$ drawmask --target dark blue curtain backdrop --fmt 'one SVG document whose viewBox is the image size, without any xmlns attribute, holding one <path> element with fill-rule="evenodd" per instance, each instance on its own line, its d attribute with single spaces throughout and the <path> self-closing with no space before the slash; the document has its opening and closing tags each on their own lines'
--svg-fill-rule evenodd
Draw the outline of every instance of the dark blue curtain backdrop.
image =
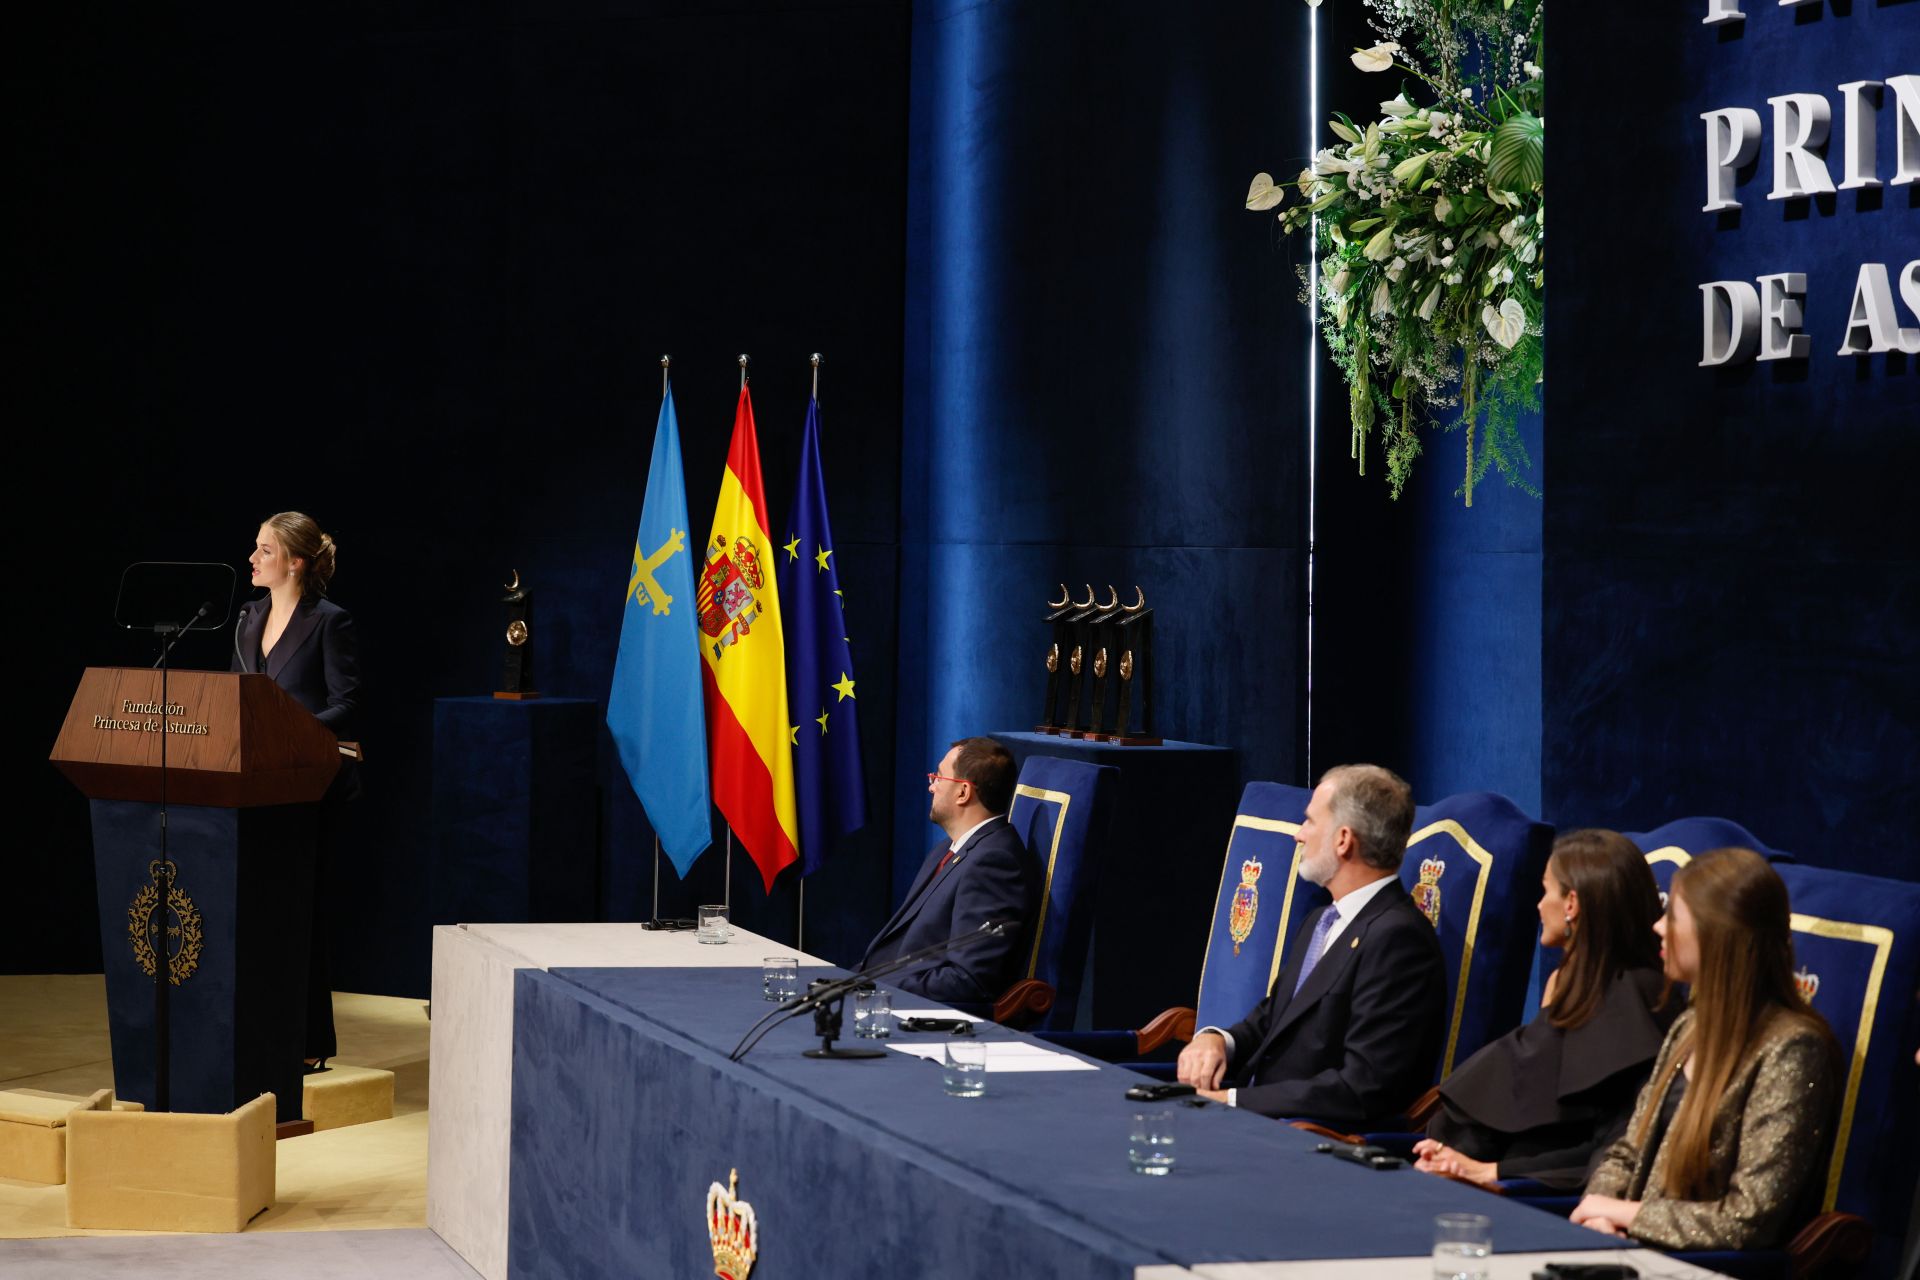
<svg viewBox="0 0 1920 1280">
<path fill-rule="evenodd" d="M 1905 355 L 1837 356 L 1859 264 L 1920 258 L 1920 184 L 1772 202 L 1772 95 L 1823 92 L 1833 105 L 1833 140 L 1826 149 L 1836 186 L 1842 177 L 1841 83 L 1920 72 L 1920 3 L 1840 0 L 1789 9 L 1749 0 L 1745 24 L 1703 27 L 1704 2 L 1637 7 L 1629 18 L 1610 6 L 1558 5 L 1548 49 L 1555 191 L 1554 215 L 1546 388 L 1553 433 L 1546 509 L 1543 655 L 1544 803 L 1553 821 L 1644 829 L 1679 814 L 1721 813 L 1810 863 L 1906 878 L 1920 877 L 1920 688 L 1913 657 L 1920 644 L 1920 533 L 1910 482 L 1920 458 L 1920 362 Z M 1700 369 L 1701 282 L 1805 271 L 1808 359 Z M 1760 158 L 1741 175 L 1738 213 L 1705 214 L 1703 111 L 1731 105 L 1758 110 L 1766 127 Z M 1878 117 L 1879 177 L 1895 172 L 1892 94 Z"/>
<path fill-rule="evenodd" d="M 14 630 L 19 844 L 8 892 L 35 907 L 4 932 L 0 971 L 98 969 L 86 805 L 44 760 L 82 666 L 150 660 L 150 649 L 111 628 L 118 570 L 135 558 L 243 560 L 260 517 L 285 507 L 312 511 L 342 546 L 334 596 L 357 615 L 366 668 L 364 833 L 335 868 L 338 986 L 425 994 L 430 918 L 432 698 L 496 688 L 504 622 L 499 585 L 513 566 L 533 589 L 536 683 L 551 693 L 604 699 L 659 395 L 658 355 L 672 353 L 695 535 L 705 536 L 731 425 L 739 352 L 750 352 L 768 495 L 778 520 L 790 501 L 812 351 L 823 351 L 824 451 L 859 681 L 875 817 L 813 881 L 807 945 L 828 956 L 854 955 L 887 910 L 902 286 L 909 11 L 888 2 L 493 3 L 476 5 L 46 6 L 21 18 L 5 46 L 12 144 L 8 423 L 35 459 L 15 484 L 44 516 L 14 538 L 25 627 Z M 651 836 L 603 734 L 599 769 L 602 914 L 631 920 L 650 910 Z M 768 901 L 744 856 L 733 877 L 736 911 L 748 926 L 791 937 L 795 902 L 787 883 Z M 666 910 L 717 899 L 724 867 L 714 852 L 681 885 L 665 870 Z M 182 664 L 225 667 L 227 637 L 182 645 Z"/>
<path fill-rule="evenodd" d="M 902 449 L 898 773 L 905 779 L 932 767 L 955 736 L 1034 725 L 1044 687 L 1045 605 L 1060 583 L 1143 588 L 1155 610 L 1161 735 L 1238 746 L 1253 777 L 1293 779 L 1301 766 L 1306 331 L 1285 244 L 1241 205 L 1253 171 L 1298 172 L 1304 143 L 1305 6 L 1244 3 L 1178 7 L 1141 3 L 933 2 L 914 6 L 904 414 Z M 897 883 L 938 839 L 902 785 L 895 844 Z"/>
<path fill-rule="evenodd" d="M 1422 804 L 1465 791 L 1490 790 L 1507 795 L 1530 814 L 1541 814 L 1541 542 L 1545 503 L 1489 473 L 1468 510 L 1463 503 L 1464 439 L 1461 429 L 1427 431 L 1413 478 L 1399 501 L 1389 499 L 1376 437 L 1363 478 L 1348 453 L 1348 387 L 1322 353 L 1319 380 L 1318 514 L 1314 583 L 1311 773 L 1354 760 L 1381 763 L 1403 773 Z M 1321 114 L 1342 111 L 1363 122 L 1401 87 L 1391 73 L 1363 74 L 1351 66 L 1350 51 L 1376 42 L 1359 4 L 1327 4 L 1321 8 Z M 1544 467 L 1541 421 L 1537 414 L 1522 426 L 1540 488 Z M 1409 97 L 1424 102 L 1418 83 L 1408 86 Z M 1322 146 L 1335 141 L 1322 126 Z"/>
</svg>

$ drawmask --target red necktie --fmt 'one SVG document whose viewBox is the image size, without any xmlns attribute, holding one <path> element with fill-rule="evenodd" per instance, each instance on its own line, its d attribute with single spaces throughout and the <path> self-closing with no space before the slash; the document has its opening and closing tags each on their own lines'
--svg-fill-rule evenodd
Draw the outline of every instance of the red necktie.
<svg viewBox="0 0 1920 1280">
<path fill-rule="evenodd" d="M 955 856 L 953 848 L 949 847 L 945 852 L 937 866 L 934 875 L 936 879 L 948 864 Z"/>
</svg>

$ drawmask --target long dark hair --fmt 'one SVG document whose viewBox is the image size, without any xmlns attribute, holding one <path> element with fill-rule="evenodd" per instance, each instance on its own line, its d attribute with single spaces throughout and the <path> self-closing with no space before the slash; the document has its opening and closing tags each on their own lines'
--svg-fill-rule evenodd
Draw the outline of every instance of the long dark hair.
<svg viewBox="0 0 1920 1280">
<path fill-rule="evenodd" d="M 1565 1030 L 1582 1026 L 1598 1014 L 1611 983 L 1630 968 L 1660 968 L 1659 940 L 1653 928 L 1663 909 L 1655 880 L 1640 850 L 1629 839 L 1612 830 L 1588 829 L 1566 833 L 1556 840 L 1546 873 L 1579 900 L 1580 911 L 1571 928 L 1547 1013 L 1551 1025 Z"/>
<path fill-rule="evenodd" d="M 1661 1097 L 1679 1066 L 1692 1056 L 1690 1079 L 1666 1138 L 1665 1194 L 1675 1199 L 1706 1199 L 1721 1193 L 1713 1181 L 1712 1125 L 1723 1097 L 1750 1046 L 1780 1017 L 1815 1028 L 1836 1054 L 1828 1023 L 1805 1003 L 1794 981 L 1789 895 L 1778 874 L 1759 854 L 1745 848 L 1723 848 L 1702 853 L 1675 873 L 1669 899 L 1683 899 L 1691 916 L 1699 954 L 1699 972 L 1692 986 L 1693 1022 L 1683 1042 L 1674 1047 L 1662 1075 L 1649 1086 Z M 1657 1108 L 1649 1108 L 1634 1137 L 1644 1150 Z"/>
</svg>

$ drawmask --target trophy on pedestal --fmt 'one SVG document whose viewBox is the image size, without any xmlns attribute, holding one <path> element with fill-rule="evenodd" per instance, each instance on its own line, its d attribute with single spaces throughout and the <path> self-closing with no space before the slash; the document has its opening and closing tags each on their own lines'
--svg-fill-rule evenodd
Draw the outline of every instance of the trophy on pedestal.
<svg viewBox="0 0 1920 1280">
<path fill-rule="evenodd" d="M 1124 615 L 1117 591 L 1110 583 L 1109 600 L 1098 605 L 1096 613 L 1088 620 L 1093 645 L 1091 664 L 1094 679 L 1091 690 L 1088 728 L 1077 736 L 1102 741 L 1108 737 L 1104 731 L 1110 676 L 1115 675 L 1119 657 L 1117 621 Z"/>
<path fill-rule="evenodd" d="M 1036 726 L 1036 732 L 1053 734 L 1061 732 L 1063 718 L 1060 702 L 1066 683 L 1061 674 L 1069 660 L 1072 644 L 1072 630 L 1066 619 L 1075 607 L 1063 582 L 1059 587 L 1061 595 L 1059 600 L 1048 602 L 1049 612 L 1043 620 L 1051 627 L 1052 639 L 1044 662 L 1048 674 L 1042 722 Z"/>
<path fill-rule="evenodd" d="M 1064 621 L 1068 629 L 1070 645 L 1066 660 L 1069 675 L 1063 715 L 1057 721 L 1061 733 L 1074 737 L 1087 721 L 1082 710 L 1084 679 L 1091 662 L 1091 629 L 1087 623 L 1097 610 L 1093 588 L 1086 584 L 1086 601 L 1075 601 Z"/>
<path fill-rule="evenodd" d="M 1152 629 L 1153 611 L 1147 607 L 1143 591 L 1136 585 L 1136 602 L 1122 607 L 1114 626 L 1118 656 L 1116 665 L 1119 684 L 1118 707 L 1112 733 L 1105 739 L 1122 745 L 1159 745 L 1163 740 L 1155 734 L 1153 724 L 1153 658 Z M 1136 685 L 1140 690 L 1141 722 L 1137 734 L 1132 727 L 1132 697 Z"/>
<path fill-rule="evenodd" d="M 493 693 L 496 699 L 521 700 L 539 698 L 540 694 L 532 688 L 532 670 L 530 642 L 530 592 L 523 588 L 517 570 L 510 570 L 510 580 L 504 585 L 507 593 L 501 601 L 506 607 L 507 620 L 502 682 L 503 687 Z"/>
</svg>

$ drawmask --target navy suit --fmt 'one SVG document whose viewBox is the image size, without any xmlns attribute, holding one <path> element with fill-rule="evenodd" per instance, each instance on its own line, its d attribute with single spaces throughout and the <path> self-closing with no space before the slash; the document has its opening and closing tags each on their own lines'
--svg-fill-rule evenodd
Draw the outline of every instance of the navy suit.
<svg viewBox="0 0 1920 1280">
<path fill-rule="evenodd" d="M 990 1012 L 991 1003 L 1021 976 L 1038 910 L 1041 887 L 1040 867 L 1005 817 L 996 817 L 974 832 L 942 869 L 939 864 L 948 847 L 944 845 L 929 854 L 902 904 L 871 943 L 861 964 L 863 969 L 973 931 L 988 921 L 1018 921 L 1020 928 L 1006 936 L 982 938 L 924 966 L 884 978 L 888 984 L 970 1012 Z"/>
<path fill-rule="evenodd" d="M 261 641 L 272 603 L 268 597 L 250 602 L 237 627 L 233 670 L 268 674 L 286 693 L 341 739 L 354 739 L 360 687 L 357 641 L 350 613 L 322 597 L 304 597 L 269 654 L 261 655 Z M 306 1020 L 306 1057 L 328 1058 L 337 1051 L 326 950 L 329 927 L 324 876 L 331 846 L 339 837 L 343 803 L 358 798 L 361 787 L 358 763 L 343 757 L 339 771 L 320 805 Z"/>
<path fill-rule="evenodd" d="M 1235 1044 L 1225 1083 L 1238 1089 L 1236 1105 L 1265 1115 L 1304 1118 L 1345 1130 L 1378 1128 L 1393 1122 L 1431 1083 L 1447 1026 L 1445 962 L 1434 929 L 1396 878 L 1381 889 L 1336 936 L 1295 997 L 1294 990 L 1320 909 L 1301 925 L 1297 945 L 1266 1000 L 1229 1031 Z"/>
</svg>

